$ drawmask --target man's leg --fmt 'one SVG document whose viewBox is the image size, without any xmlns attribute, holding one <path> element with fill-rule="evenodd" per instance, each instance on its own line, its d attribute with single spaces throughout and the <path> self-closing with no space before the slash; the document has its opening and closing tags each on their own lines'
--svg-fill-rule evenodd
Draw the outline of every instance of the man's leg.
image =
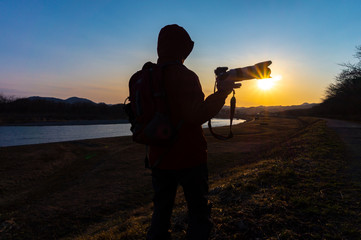
<svg viewBox="0 0 361 240">
<path fill-rule="evenodd" d="M 210 208 L 208 204 L 208 172 L 207 165 L 205 164 L 198 167 L 187 170 L 187 173 L 183 174 L 180 182 L 183 188 L 185 197 L 187 202 L 189 215 L 189 221 L 187 233 L 187 239 L 193 240 L 194 239 L 201 240 L 205 240 L 209 238 L 210 232 L 213 226 L 210 216 Z"/>
<path fill-rule="evenodd" d="M 153 198 L 154 208 L 152 218 L 151 226 L 148 232 L 147 237 L 148 240 L 163 240 L 170 239 L 170 234 L 168 231 L 170 228 L 170 220 L 176 194 L 177 186 L 177 182 L 174 175 L 172 171 L 154 169 L 152 172 L 152 180 L 154 191 L 154 200 Z"/>
</svg>

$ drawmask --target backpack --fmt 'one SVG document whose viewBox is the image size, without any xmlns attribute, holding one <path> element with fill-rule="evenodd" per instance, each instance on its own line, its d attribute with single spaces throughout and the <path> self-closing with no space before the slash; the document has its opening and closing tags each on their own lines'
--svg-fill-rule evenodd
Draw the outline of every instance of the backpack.
<svg viewBox="0 0 361 240">
<path fill-rule="evenodd" d="M 161 66 L 150 62 L 144 64 L 141 71 L 136 72 L 130 79 L 129 84 L 129 95 L 128 99 L 130 103 L 124 104 L 126 113 L 131 124 L 131 129 L 133 140 L 134 141 L 141 144 L 157 146 L 168 146 L 174 142 L 177 130 L 172 124 L 170 118 L 169 110 L 166 93 L 164 85 L 163 72 L 165 65 Z"/>
</svg>

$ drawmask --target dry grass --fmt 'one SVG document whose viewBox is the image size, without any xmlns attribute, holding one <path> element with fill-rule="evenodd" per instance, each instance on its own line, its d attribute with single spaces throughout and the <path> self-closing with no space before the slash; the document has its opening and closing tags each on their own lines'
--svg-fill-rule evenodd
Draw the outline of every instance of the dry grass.
<svg viewBox="0 0 361 240">
<path fill-rule="evenodd" d="M 238 166 L 221 173 L 212 175 L 210 196 L 213 206 L 212 214 L 215 225 L 211 238 L 212 240 L 243 239 L 361 239 L 361 231 L 359 227 L 361 223 L 360 205 L 361 189 L 346 173 L 346 162 L 343 145 L 336 135 L 326 127 L 324 122 L 318 121 L 300 130 L 289 139 L 265 152 L 263 160 L 254 163 Z M 142 239 L 149 225 L 151 209 L 147 206 L 134 211 L 128 219 L 121 221 L 110 221 L 97 225 L 97 231 L 81 235 L 78 239 Z M 173 216 L 173 239 L 184 239 L 187 219 L 185 203 L 181 194 L 179 194 Z"/>
<path fill-rule="evenodd" d="M 51 239 L 66 238 L 73 239 L 75 235 L 80 239 L 142 239 L 150 221 L 152 191 L 150 173 L 143 167 L 144 147 L 132 143 L 130 137 L 122 137 L 49 144 L 0 148 L 0 157 L 1 161 L 0 172 L 0 237 L 6 239 Z M 213 239 L 231 239 L 231 235 L 242 236 L 232 230 L 234 216 L 247 216 L 242 209 L 232 212 L 227 212 L 227 206 L 232 206 L 232 198 L 239 199 L 238 205 L 249 203 L 243 199 L 244 195 L 248 200 L 263 196 L 265 190 L 260 190 L 259 181 L 240 179 L 240 175 L 250 179 L 257 179 L 268 168 L 277 175 L 282 186 L 282 179 L 292 178 L 296 174 L 291 165 L 283 166 L 281 159 L 289 157 L 293 159 L 296 149 L 304 150 L 302 145 L 291 141 L 302 136 L 314 119 L 265 118 L 233 127 L 235 136 L 231 141 L 223 142 L 214 139 L 206 132 L 209 149 L 209 165 L 216 226 Z M 186 209 L 180 192 L 173 220 L 174 225 L 175 239 L 181 239 L 184 233 L 186 216 Z M 235 225 L 249 232 L 253 225 L 245 220 Z M 241 190 L 233 184 L 235 191 L 232 191 L 231 181 L 243 182 Z M 249 211 L 263 208 L 256 208 L 258 199 L 248 206 Z M 293 151 L 280 151 L 279 146 L 284 144 Z M 265 197 L 262 201 L 265 205 L 272 203 L 271 198 Z M 250 215 L 250 219 L 256 224 L 258 220 L 257 215 Z M 272 185 L 273 198 L 279 194 Z M 218 132 L 227 132 L 228 128 L 218 128 Z M 286 171 L 274 170 L 275 166 L 281 167 Z M 238 191 L 244 191 L 248 194 L 238 195 Z M 290 199 L 280 200 L 289 204 Z M 225 229 L 222 235 L 219 229 Z M 224 234 L 228 238 L 221 238 Z"/>
</svg>

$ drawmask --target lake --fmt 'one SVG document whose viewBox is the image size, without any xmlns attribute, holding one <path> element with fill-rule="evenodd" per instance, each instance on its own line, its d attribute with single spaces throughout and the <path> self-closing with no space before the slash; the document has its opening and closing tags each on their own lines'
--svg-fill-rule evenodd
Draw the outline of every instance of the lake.
<svg viewBox="0 0 361 240">
<path fill-rule="evenodd" d="M 47 143 L 77 140 L 100 138 L 124 136 L 131 136 L 130 123 L 124 123 L 122 124 L 108 124 L 86 125 L 76 125 L 54 126 L 0 126 L 0 147 Z M 226 126 L 229 125 L 229 119 L 212 119 L 212 127 Z M 239 119 L 234 119 L 233 124 L 245 122 L 245 120 Z M 202 126 L 207 128 L 207 123 Z"/>
</svg>

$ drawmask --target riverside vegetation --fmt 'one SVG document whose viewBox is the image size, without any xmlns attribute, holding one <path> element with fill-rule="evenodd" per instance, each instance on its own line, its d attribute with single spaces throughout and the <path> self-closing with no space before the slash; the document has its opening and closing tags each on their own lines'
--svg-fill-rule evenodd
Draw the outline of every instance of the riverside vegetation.
<svg viewBox="0 0 361 240">
<path fill-rule="evenodd" d="M 209 147 L 210 199 L 213 205 L 212 214 L 214 225 L 211 239 L 361 239 L 361 217 L 360 212 L 361 184 L 348 177 L 347 157 L 343 144 L 334 132 L 327 128 L 325 122 L 316 118 L 285 118 L 263 117 L 257 120 L 234 126 L 235 137 L 229 141 L 217 141 L 205 130 Z M 152 193 L 150 172 L 143 167 L 144 147 L 133 143 L 129 137 L 110 138 L 36 145 L 0 148 L 1 163 L 0 168 L 0 239 L 143 239 L 150 222 Z M 181 189 L 178 193 L 172 220 L 173 235 L 174 239 L 183 239 L 185 235 L 187 216 Z M 218 132 L 227 132 L 228 128 L 218 128 Z"/>
</svg>

